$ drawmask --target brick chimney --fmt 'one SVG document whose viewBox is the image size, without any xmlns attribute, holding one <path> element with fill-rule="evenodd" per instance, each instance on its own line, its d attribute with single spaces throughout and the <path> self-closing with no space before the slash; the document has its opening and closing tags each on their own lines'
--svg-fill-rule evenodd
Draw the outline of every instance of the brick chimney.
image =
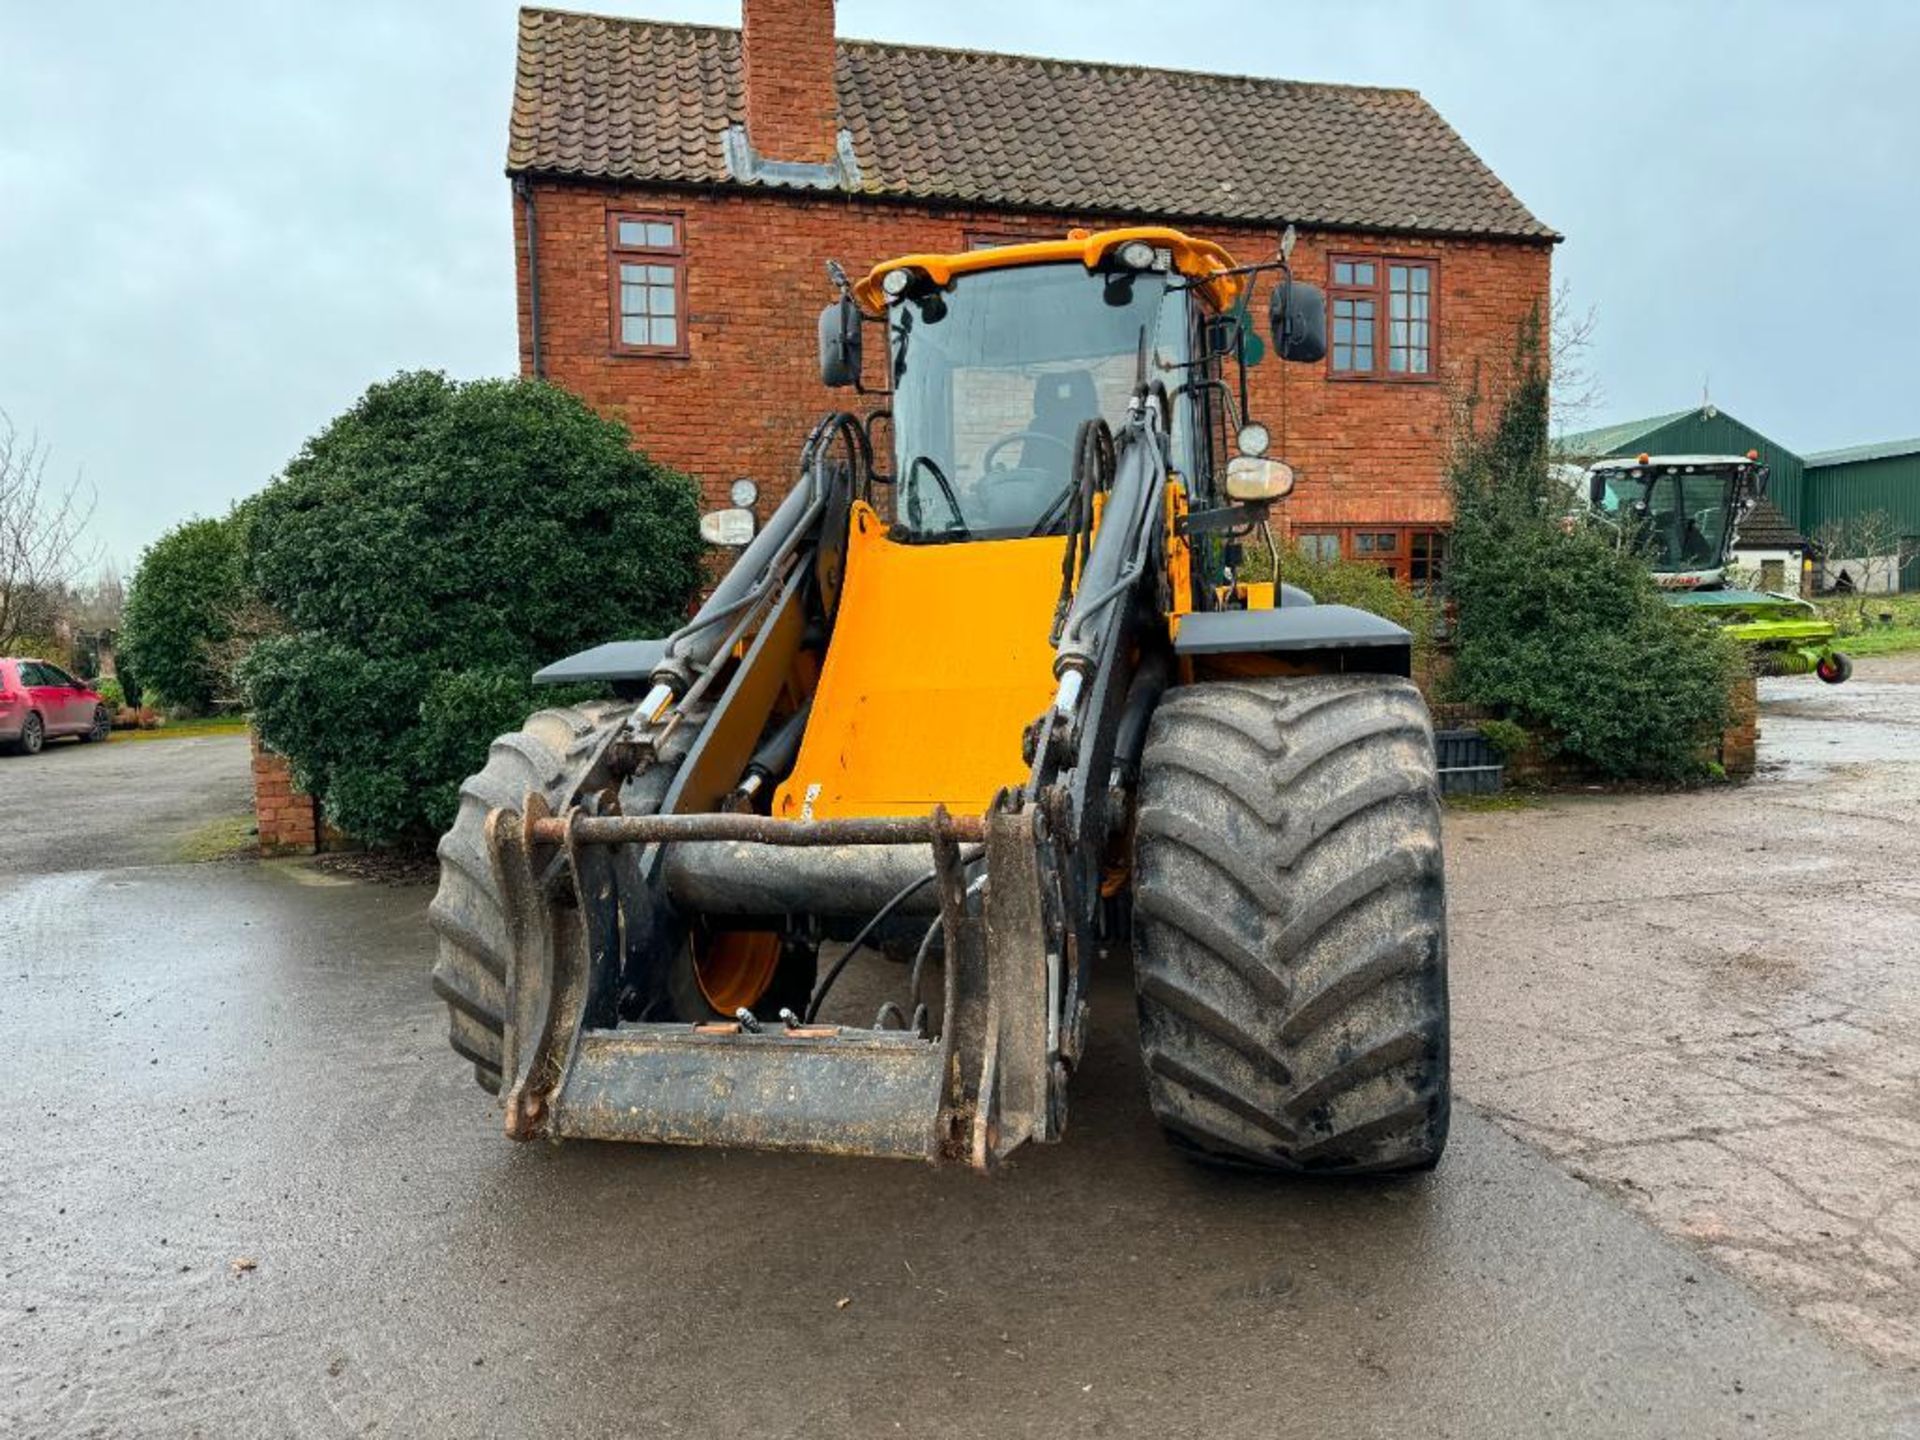
<svg viewBox="0 0 1920 1440">
<path fill-rule="evenodd" d="M 822 164 L 835 160 L 838 126 L 835 79 L 834 0 L 743 0 L 742 67 L 745 94 L 747 139 L 760 158 L 776 161 Z"/>
</svg>

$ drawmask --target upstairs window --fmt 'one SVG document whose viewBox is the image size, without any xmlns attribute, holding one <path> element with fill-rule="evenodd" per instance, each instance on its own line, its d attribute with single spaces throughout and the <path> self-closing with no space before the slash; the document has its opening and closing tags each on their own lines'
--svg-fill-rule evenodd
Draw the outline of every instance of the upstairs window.
<svg viewBox="0 0 1920 1440">
<path fill-rule="evenodd" d="M 620 354 L 683 356 L 688 353 L 685 308 L 685 257 L 681 216 L 650 212 L 615 212 L 608 215 L 612 299 L 613 349 Z"/>
<path fill-rule="evenodd" d="M 1330 262 L 1329 304 L 1332 330 L 1329 357 L 1331 373 L 1337 377 L 1359 379 L 1428 380 L 1435 378 L 1436 326 L 1436 263 L 1385 256 L 1335 255 Z"/>
</svg>

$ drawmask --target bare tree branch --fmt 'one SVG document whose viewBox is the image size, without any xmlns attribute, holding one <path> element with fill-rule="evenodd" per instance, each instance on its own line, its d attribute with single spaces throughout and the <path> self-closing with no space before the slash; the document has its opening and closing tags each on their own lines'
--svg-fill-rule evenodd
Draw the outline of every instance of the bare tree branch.
<svg viewBox="0 0 1920 1440">
<path fill-rule="evenodd" d="M 1552 297 L 1549 350 L 1551 384 L 1550 401 L 1550 434 L 1563 435 L 1575 429 L 1604 402 L 1604 392 L 1594 368 L 1591 352 L 1598 321 L 1597 309 L 1591 305 L 1580 311 L 1573 305 L 1569 283 L 1563 279 L 1556 284 Z"/>
<path fill-rule="evenodd" d="M 65 592 L 75 573 L 92 565 L 96 551 L 85 542 L 85 532 L 95 509 L 95 495 L 78 477 L 64 486 L 47 479 L 49 452 L 37 436 L 21 437 L 5 413 L 0 411 L 0 653 L 10 652 L 24 636 L 49 633 L 60 616 Z"/>
<path fill-rule="evenodd" d="M 1897 588 L 1901 526 L 1888 512 L 1877 510 L 1823 522 L 1811 537 L 1820 554 L 1825 586 L 1838 590 L 1840 575 L 1846 576 L 1846 587 L 1856 599 L 1858 616 L 1864 624 L 1872 594 L 1882 594 Z"/>
</svg>

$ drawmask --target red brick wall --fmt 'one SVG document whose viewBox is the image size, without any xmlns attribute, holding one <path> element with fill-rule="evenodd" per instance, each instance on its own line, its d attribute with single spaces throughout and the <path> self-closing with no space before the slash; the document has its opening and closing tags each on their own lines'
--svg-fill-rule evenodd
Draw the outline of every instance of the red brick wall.
<svg viewBox="0 0 1920 1440">
<path fill-rule="evenodd" d="M 315 852 L 318 848 L 318 808 L 313 798 L 295 787 L 286 758 L 263 748 L 256 732 L 251 734 L 254 795 L 259 850 L 264 856 Z"/>
<path fill-rule="evenodd" d="M 861 401 L 818 383 L 815 328 L 818 311 L 831 297 L 823 262 L 837 257 L 855 277 L 883 258 L 909 252 L 961 250 L 970 231 L 1061 236 L 1070 225 L 1100 226 L 1100 217 L 1022 215 L 822 196 L 688 192 L 544 183 L 537 186 L 542 347 L 547 376 L 630 426 L 641 448 L 698 476 L 710 505 L 723 505 L 729 482 L 744 474 L 760 481 L 762 516 L 788 485 L 803 436 L 820 414 Z M 1292 523 L 1443 523 L 1449 513 L 1442 479 L 1450 390 L 1478 378 L 1488 386 L 1507 374 L 1515 327 L 1535 303 L 1546 311 L 1552 250 L 1539 243 L 1368 237 L 1334 231 L 1302 234 L 1293 262 L 1300 278 L 1325 284 L 1329 250 L 1389 253 L 1438 261 L 1438 380 L 1428 382 L 1332 381 L 1323 366 L 1284 366 L 1270 357 L 1252 371 L 1253 409 L 1302 478 L 1279 517 Z M 620 357 L 612 354 L 606 215 L 610 208 L 664 209 L 684 217 L 691 354 L 684 358 Z M 1279 239 L 1273 231 L 1193 226 L 1244 260 L 1269 258 Z M 522 367 L 530 373 L 525 236 L 516 202 Z M 1282 371 L 1288 403 L 1288 438 L 1280 442 Z M 881 346 L 868 344 L 869 378 L 878 381 Z"/>
<path fill-rule="evenodd" d="M 835 73 L 834 0 L 746 0 L 743 6 L 742 65 L 748 138 L 760 156 L 773 160 L 821 163 L 834 159 L 838 129 Z"/>
</svg>

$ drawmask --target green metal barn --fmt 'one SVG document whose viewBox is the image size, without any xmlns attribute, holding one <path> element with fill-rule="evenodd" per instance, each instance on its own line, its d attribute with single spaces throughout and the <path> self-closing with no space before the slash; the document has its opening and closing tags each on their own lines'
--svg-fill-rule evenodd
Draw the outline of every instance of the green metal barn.
<svg viewBox="0 0 1920 1440">
<path fill-rule="evenodd" d="M 1805 516 L 1799 521 L 1804 532 L 1817 537 L 1823 527 L 1878 513 L 1888 517 L 1899 560 L 1899 588 L 1904 591 L 1920 589 L 1920 438 L 1817 452 L 1804 457 Z"/>
</svg>

